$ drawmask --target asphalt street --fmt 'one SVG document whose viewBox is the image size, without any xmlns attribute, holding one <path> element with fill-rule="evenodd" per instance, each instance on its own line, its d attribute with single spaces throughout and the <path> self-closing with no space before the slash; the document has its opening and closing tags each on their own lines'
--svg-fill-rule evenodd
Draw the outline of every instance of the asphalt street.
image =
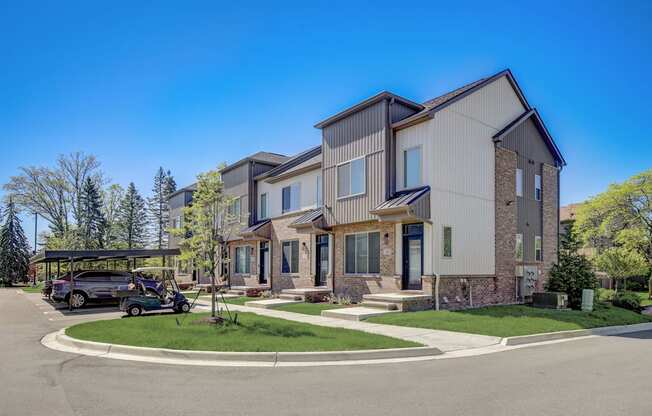
<svg viewBox="0 0 652 416">
<path fill-rule="evenodd" d="M 649 415 L 652 404 L 652 332 L 606 337 L 598 337 L 538 346 L 474 357 L 393 364 L 352 366 L 259 368 L 175 366 L 114 360 L 57 352 L 43 347 L 39 341 L 45 334 L 84 320 L 120 316 L 109 308 L 92 309 L 72 315 L 62 313 L 41 301 L 39 295 L 18 294 L 16 289 L 0 289 L 0 349 L 2 361 L 0 368 L 0 415 L 289 415 L 586 415 Z"/>
</svg>

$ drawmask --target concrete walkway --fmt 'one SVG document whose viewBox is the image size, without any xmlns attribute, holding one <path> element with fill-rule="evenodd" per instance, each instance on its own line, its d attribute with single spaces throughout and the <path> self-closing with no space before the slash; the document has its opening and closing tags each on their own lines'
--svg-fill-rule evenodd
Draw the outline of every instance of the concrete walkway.
<svg viewBox="0 0 652 416">
<path fill-rule="evenodd" d="M 316 325 L 320 326 L 350 329 L 402 339 L 419 343 L 431 347 L 436 347 L 445 352 L 485 347 L 501 343 L 501 338 L 495 337 L 447 331 L 369 323 L 361 321 L 350 321 L 341 319 L 295 313 L 271 309 L 254 308 L 245 306 L 229 304 L 228 308 L 232 311 L 251 312 L 259 315 Z M 210 305 L 198 300 L 194 309 L 201 311 L 210 311 Z M 223 303 L 218 306 L 223 309 Z"/>
</svg>

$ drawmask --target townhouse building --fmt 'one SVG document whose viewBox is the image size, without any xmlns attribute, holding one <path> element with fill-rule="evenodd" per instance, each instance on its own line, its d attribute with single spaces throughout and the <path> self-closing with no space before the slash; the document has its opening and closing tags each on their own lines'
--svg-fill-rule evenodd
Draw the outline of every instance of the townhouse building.
<svg viewBox="0 0 652 416">
<path fill-rule="evenodd" d="M 330 293 L 373 304 L 381 300 L 400 298 L 415 301 L 407 308 L 416 309 L 432 306 L 453 309 L 524 301 L 534 291 L 542 290 L 551 266 L 556 262 L 559 230 L 559 178 L 565 161 L 536 109 L 531 107 L 510 71 L 506 70 L 420 104 L 389 92 L 382 92 L 315 124 L 322 133 L 321 144 L 290 158 L 279 156 L 263 164 L 253 156 L 230 166 L 222 174 L 229 193 L 241 197 L 237 209 L 248 218 L 245 226 L 229 244 L 230 268 L 222 273 L 234 289 L 245 294 L 267 289 L 291 297 L 316 300 Z"/>
</svg>

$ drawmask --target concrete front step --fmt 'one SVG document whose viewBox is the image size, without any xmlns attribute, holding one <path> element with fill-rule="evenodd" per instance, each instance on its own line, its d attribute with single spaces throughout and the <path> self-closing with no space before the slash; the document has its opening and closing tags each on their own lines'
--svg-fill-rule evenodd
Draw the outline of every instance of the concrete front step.
<svg viewBox="0 0 652 416">
<path fill-rule="evenodd" d="M 321 316 L 325 317 L 356 321 L 361 321 L 371 317 L 392 313 L 397 313 L 397 310 L 386 310 L 378 308 L 374 308 L 359 306 L 361 307 L 349 307 L 338 309 L 325 310 L 321 312 Z"/>
<path fill-rule="evenodd" d="M 388 302 L 384 302 L 368 300 L 364 300 L 361 304 L 361 306 L 365 307 L 382 309 L 387 310 L 398 310 L 398 306 L 396 303 Z"/>
<path fill-rule="evenodd" d="M 266 299 L 262 300 L 251 301 L 245 302 L 245 306 L 252 307 L 267 309 L 270 309 L 275 307 L 287 305 L 291 304 L 302 303 L 302 301 L 298 300 L 276 299 Z"/>
<path fill-rule="evenodd" d="M 270 288 L 265 286 L 232 286 L 227 292 L 228 294 L 232 294 L 240 296 L 259 296 L 261 292 L 270 290 Z"/>
<path fill-rule="evenodd" d="M 303 300 L 303 297 L 301 295 L 287 294 L 282 293 L 282 294 L 279 295 L 279 298 L 284 300 L 301 301 Z"/>
<path fill-rule="evenodd" d="M 382 304 L 390 303 L 396 305 L 396 309 L 400 311 L 413 311 L 426 310 L 432 308 L 432 296 L 422 291 L 412 290 L 406 290 L 397 292 L 385 293 L 367 294 L 363 295 L 363 303 L 373 302 L 376 303 L 375 308 Z"/>
</svg>

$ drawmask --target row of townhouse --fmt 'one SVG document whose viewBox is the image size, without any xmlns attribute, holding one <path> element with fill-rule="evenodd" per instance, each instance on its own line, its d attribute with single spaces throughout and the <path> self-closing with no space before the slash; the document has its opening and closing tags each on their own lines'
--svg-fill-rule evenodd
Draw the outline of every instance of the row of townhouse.
<svg viewBox="0 0 652 416">
<path fill-rule="evenodd" d="M 452 309 L 490 304 L 521 302 L 535 290 L 541 290 L 550 268 L 557 258 L 559 223 L 559 176 L 565 161 L 536 110 L 530 106 L 509 69 L 420 104 L 388 92 L 382 92 L 316 124 L 322 132 L 322 144 L 292 157 L 261 152 L 226 167 L 222 172 L 226 193 L 239 198 L 233 208 L 248 224 L 229 244 L 230 268 L 222 272 L 234 288 L 248 291 L 265 290 L 288 293 L 344 295 L 355 301 L 374 293 L 419 294 L 435 298 L 440 307 Z M 172 221 L 180 221 L 179 208 L 191 203 L 193 187 L 182 189 L 171 197 Z"/>
</svg>

